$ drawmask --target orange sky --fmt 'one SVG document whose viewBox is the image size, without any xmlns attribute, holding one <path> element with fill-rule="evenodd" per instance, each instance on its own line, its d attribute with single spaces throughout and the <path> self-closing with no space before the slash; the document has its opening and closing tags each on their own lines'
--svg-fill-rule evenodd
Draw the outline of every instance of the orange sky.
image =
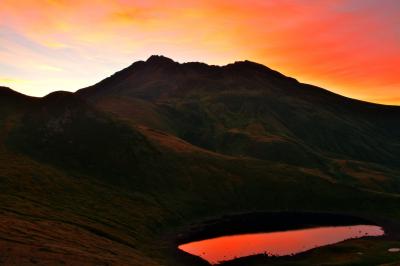
<svg viewBox="0 0 400 266">
<path fill-rule="evenodd" d="M 311 83 L 350 97 L 388 104 L 400 105 L 400 1 L 392 0 L 216 0 L 181 1 L 139 0 L 1 0 L 0 17 L 0 83 L 27 94 L 41 96 L 55 90 L 75 90 L 92 84 L 138 60 L 143 60 L 153 54 L 162 54 L 181 62 L 190 61 L 201 61 L 213 64 L 226 64 L 234 61 L 247 59 L 262 63 L 283 73 L 294 77 L 303 82 Z"/>
</svg>

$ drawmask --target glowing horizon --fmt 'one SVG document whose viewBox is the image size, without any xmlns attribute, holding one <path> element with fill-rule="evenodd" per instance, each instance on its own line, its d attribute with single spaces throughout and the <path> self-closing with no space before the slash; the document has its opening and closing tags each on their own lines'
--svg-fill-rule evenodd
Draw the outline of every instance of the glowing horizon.
<svg viewBox="0 0 400 266">
<path fill-rule="evenodd" d="M 224 0 L 218 1 L 204 0 L 173 1 L 154 0 L 150 1 L 134 0 L 3 0 L 0 12 L 0 84 L 31 96 L 42 96 L 57 90 L 74 91 L 93 84 L 139 60 L 146 60 L 150 55 L 161 54 L 179 62 L 198 61 L 210 64 L 223 65 L 236 61 L 249 60 L 260 63 L 303 82 L 316 85 L 348 97 L 379 103 L 400 105 L 400 15 L 400 2 L 393 0 L 324 0 L 320 1 L 302 0 L 283 0 L 279 1 L 257 0 Z"/>
</svg>

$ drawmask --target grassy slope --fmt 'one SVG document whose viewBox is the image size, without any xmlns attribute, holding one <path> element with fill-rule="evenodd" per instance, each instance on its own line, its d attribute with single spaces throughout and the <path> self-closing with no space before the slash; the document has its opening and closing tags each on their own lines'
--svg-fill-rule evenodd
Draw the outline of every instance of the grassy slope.
<svg viewBox="0 0 400 266">
<path fill-rule="evenodd" d="M 146 265 L 177 265 L 174 254 L 171 237 L 191 223 L 224 213 L 258 210 L 312 210 L 337 211 L 396 218 L 400 215 L 397 208 L 399 199 L 394 197 L 357 191 L 353 189 L 333 185 L 317 176 L 300 176 L 294 171 L 265 166 L 256 162 L 222 160 L 210 166 L 209 155 L 193 155 L 197 165 L 185 169 L 185 179 L 180 180 L 166 175 L 171 186 L 153 187 L 144 192 L 110 186 L 85 177 L 70 177 L 48 165 L 39 164 L 26 157 L 2 152 L 1 168 L 2 206 L 2 224 L 11 220 L 18 232 L 10 235 L 10 225 L 1 233 L 2 237 L 24 242 L 29 248 L 23 247 L 24 252 L 18 250 L 18 244 L 7 244 L 19 253 L 8 253 L 11 258 L 2 258 L 10 262 L 19 258 L 23 261 L 25 255 L 28 262 L 32 260 L 53 265 L 61 261 L 68 263 L 77 263 L 78 255 L 86 263 L 96 264 L 100 261 L 117 264 Z M 27 223 L 32 223 L 39 231 L 27 231 Z M 181 162 L 189 165 L 186 153 Z M 236 170 L 223 172 L 223 167 Z M 88 239 L 84 242 L 82 247 L 81 239 Z M 244 171 L 242 163 L 247 165 Z M 104 249 L 113 251 L 105 253 Z M 282 176 L 277 179 L 274 175 Z M 90 244 L 94 247 L 85 247 Z"/>
</svg>

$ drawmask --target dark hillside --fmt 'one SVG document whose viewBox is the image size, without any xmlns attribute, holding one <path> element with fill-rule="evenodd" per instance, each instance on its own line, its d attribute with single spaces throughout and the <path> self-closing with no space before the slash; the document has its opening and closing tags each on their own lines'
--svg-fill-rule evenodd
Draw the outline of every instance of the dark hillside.
<svg viewBox="0 0 400 266">
<path fill-rule="evenodd" d="M 193 144 L 213 151 L 235 156 L 247 156 L 298 165 L 320 167 L 326 158 L 351 159 L 388 165 L 397 168 L 400 164 L 400 122 L 400 108 L 395 106 L 386 106 L 350 99 L 310 85 L 300 83 L 262 65 L 247 61 L 239 62 L 221 67 L 197 63 L 180 64 L 161 56 L 152 56 L 145 62 L 138 62 L 91 87 L 78 91 L 78 94 L 92 102 L 99 108 L 136 123 L 171 133 Z"/>
<path fill-rule="evenodd" d="M 112 183 L 123 185 L 140 185 L 144 181 L 136 179 L 150 175 L 159 163 L 155 164 L 160 153 L 148 142 L 144 136 L 130 127 L 93 108 L 83 100 L 71 93 L 65 92 L 56 92 L 35 101 L 28 106 L 21 107 L 22 112 L 13 129 L 9 131 L 7 144 L 13 149 L 28 155 L 37 160 L 52 164 L 63 169 L 68 172 L 77 172 L 82 174 L 99 176 Z"/>
</svg>

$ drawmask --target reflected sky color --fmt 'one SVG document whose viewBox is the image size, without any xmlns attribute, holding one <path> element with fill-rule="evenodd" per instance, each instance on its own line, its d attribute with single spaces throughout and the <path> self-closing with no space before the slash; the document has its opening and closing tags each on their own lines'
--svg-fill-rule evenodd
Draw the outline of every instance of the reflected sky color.
<svg viewBox="0 0 400 266">
<path fill-rule="evenodd" d="M 344 95 L 369 101 L 400 105 L 400 2 L 396 0 L 245 0 L 196 0 L 180 1 L 147 0 L 2 0 L 0 11 L 0 84 L 9 86 L 26 94 L 41 96 L 55 90 L 75 90 L 92 84 L 129 65 L 134 61 L 147 59 L 151 54 L 162 54 L 181 62 L 190 61 L 202 61 L 212 64 L 226 64 L 234 61 L 247 59 L 261 63 L 308 83 L 312 83 Z"/>
<path fill-rule="evenodd" d="M 200 257 L 212 264 L 217 264 L 218 262 L 231 260 L 236 258 L 265 253 L 269 255 L 280 256 L 296 254 L 321 246 L 337 243 L 347 239 L 358 238 L 366 236 L 382 236 L 384 232 L 381 227 L 369 225 L 358 225 L 354 226 L 325 227 L 297 230 L 267 233 L 245 234 L 221 237 L 180 245 L 178 248 L 186 252 Z"/>
</svg>

